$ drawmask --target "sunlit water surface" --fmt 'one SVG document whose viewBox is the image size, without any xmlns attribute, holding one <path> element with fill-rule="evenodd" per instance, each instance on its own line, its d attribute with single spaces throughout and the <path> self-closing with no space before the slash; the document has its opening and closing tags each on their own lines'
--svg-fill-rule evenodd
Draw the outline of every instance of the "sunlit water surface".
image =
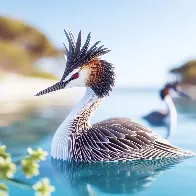
<svg viewBox="0 0 196 196">
<path fill-rule="evenodd" d="M 49 156 L 46 161 L 41 163 L 40 170 L 40 177 L 46 177 L 50 178 L 52 184 L 56 187 L 56 191 L 51 195 L 62 196 L 71 196 L 102 195 L 100 196 L 113 195 L 164 196 L 166 195 L 179 196 L 189 195 L 190 196 L 196 196 L 196 158 L 188 159 L 174 165 L 170 165 L 166 167 L 162 167 L 163 163 L 158 161 L 150 162 L 106 163 L 90 164 L 67 164 L 64 162 L 53 162 L 53 167 Z M 61 108 L 52 107 L 50 108 L 40 108 L 40 110 L 31 110 L 20 119 L 9 126 L 0 127 L 1 135 L 1 142 L 7 144 L 9 152 L 14 155 L 15 159 L 19 158 L 27 152 L 23 150 L 29 146 L 34 147 L 39 146 L 50 153 L 50 146 L 53 135 L 55 131 L 66 116 L 70 108 L 61 107 Z M 92 123 L 111 117 L 129 117 L 142 124 L 149 125 L 140 117 L 154 109 L 160 109 L 164 108 L 164 104 L 160 102 L 157 90 L 116 89 L 105 101 L 93 117 Z M 196 152 L 196 116 L 194 112 L 190 113 L 186 113 L 191 105 L 187 106 L 185 101 L 179 108 L 178 125 L 175 133 L 171 140 L 172 143 L 183 148 L 192 150 Z M 29 196 L 34 195 L 33 191 L 29 190 L 24 191 L 13 186 L 9 186 L 11 195 Z M 160 128 L 154 128 L 155 131 L 163 136 L 167 135 L 167 130 L 164 127 Z M 37 181 L 37 178 L 32 178 L 32 182 Z M 23 176 L 18 175 L 19 178 L 23 179 Z"/>
</svg>

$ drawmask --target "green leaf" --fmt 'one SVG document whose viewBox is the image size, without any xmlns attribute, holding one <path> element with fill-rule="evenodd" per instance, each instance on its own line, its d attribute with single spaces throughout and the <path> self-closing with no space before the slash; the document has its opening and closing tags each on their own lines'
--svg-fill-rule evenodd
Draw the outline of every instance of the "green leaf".
<svg viewBox="0 0 196 196">
<path fill-rule="evenodd" d="M 8 190 L 6 186 L 6 185 L 0 183 L 0 190 L 7 191 Z"/>
</svg>

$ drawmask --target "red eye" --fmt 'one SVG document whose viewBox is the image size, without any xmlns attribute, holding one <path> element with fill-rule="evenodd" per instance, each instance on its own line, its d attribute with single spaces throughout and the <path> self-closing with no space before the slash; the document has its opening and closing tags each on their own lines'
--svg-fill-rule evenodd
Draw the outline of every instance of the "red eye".
<svg viewBox="0 0 196 196">
<path fill-rule="evenodd" d="M 77 79 L 79 77 L 79 73 L 76 73 L 72 75 L 72 79 Z"/>
</svg>

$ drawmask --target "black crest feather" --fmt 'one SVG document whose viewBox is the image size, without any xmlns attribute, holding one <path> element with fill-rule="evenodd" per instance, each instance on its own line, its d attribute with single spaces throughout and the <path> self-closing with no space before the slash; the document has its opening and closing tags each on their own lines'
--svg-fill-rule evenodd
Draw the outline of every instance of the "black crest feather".
<svg viewBox="0 0 196 196">
<path fill-rule="evenodd" d="M 165 84 L 166 89 L 167 88 L 171 88 L 175 89 L 176 87 L 176 86 L 180 85 L 181 81 L 182 80 L 180 76 L 178 76 L 174 78 Z"/>
<path fill-rule="evenodd" d="M 82 48 L 81 47 L 81 30 L 79 33 L 76 42 L 73 34 L 70 30 L 68 33 L 64 30 L 66 36 L 69 44 L 69 49 L 67 48 L 65 44 L 64 43 L 67 59 L 66 69 L 65 70 L 61 80 L 62 82 L 66 77 L 67 75 L 75 69 L 87 63 L 94 58 L 101 56 L 111 51 L 106 48 L 103 48 L 103 46 L 97 47 L 97 45 L 101 42 L 97 42 L 89 49 L 91 34 L 89 33 L 85 42 Z"/>
</svg>

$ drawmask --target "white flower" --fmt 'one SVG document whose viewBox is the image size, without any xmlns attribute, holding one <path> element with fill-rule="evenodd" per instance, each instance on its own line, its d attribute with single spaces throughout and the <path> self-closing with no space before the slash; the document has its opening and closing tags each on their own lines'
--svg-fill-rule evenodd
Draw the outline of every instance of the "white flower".
<svg viewBox="0 0 196 196">
<path fill-rule="evenodd" d="M 0 196 L 8 196 L 7 192 L 5 191 L 1 191 L 0 189 Z"/>
<path fill-rule="evenodd" d="M 8 190 L 5 184 L 1 184 L 0 182 L 0 196 L 8 196 L 7 191 Z"/>
<path fill-rule="evenodd" d="M 38 171 L 39 166 L 36 162 L 28 159 L 25 159 L 21 161 L 22 170 L 27 178 L 32 178 L 30 177 L 35 176 L 39 175 L 39 169 Z"/>
<path fill-rule="evenodd" d="M 3 159 L 10 158 L 10 154 L 5 152 L 6 148 L 6 146 L 4 145 L 0 145 L 0 157 L 5 158 Z"/>
<path fill-rule="evenodd" d="M 48 155 L 48 152 L 47 151 L 43 151 L 43 149 L 39 148 L 37 150 L 33 150 L 30 148 L 27 149 L 27 150 L 30 156 L 30 158 L 36 161 L 40 161 L 40 160 L 44 161 L 45 160 L 47 155 Z"/>
<path fill-rule="evenodd" d="M 4 177 L 11 178 L 12 178 L 16 170 L 16 166 L 12 161 L 10 158 L 3 159 L 5 158 L 0 157 L 0 176 L 4 178 Z"/>
<path fill-rule="evenodd" d="M 53 192 L 55 191 L 55 187 L 50 185 L 50 182 L 48 178 L 43 178 L 34 185 L 33 186 L 32 188 L 36 191 L 36 196 L 50 196 L 52 191 Z"/>
</svg>

